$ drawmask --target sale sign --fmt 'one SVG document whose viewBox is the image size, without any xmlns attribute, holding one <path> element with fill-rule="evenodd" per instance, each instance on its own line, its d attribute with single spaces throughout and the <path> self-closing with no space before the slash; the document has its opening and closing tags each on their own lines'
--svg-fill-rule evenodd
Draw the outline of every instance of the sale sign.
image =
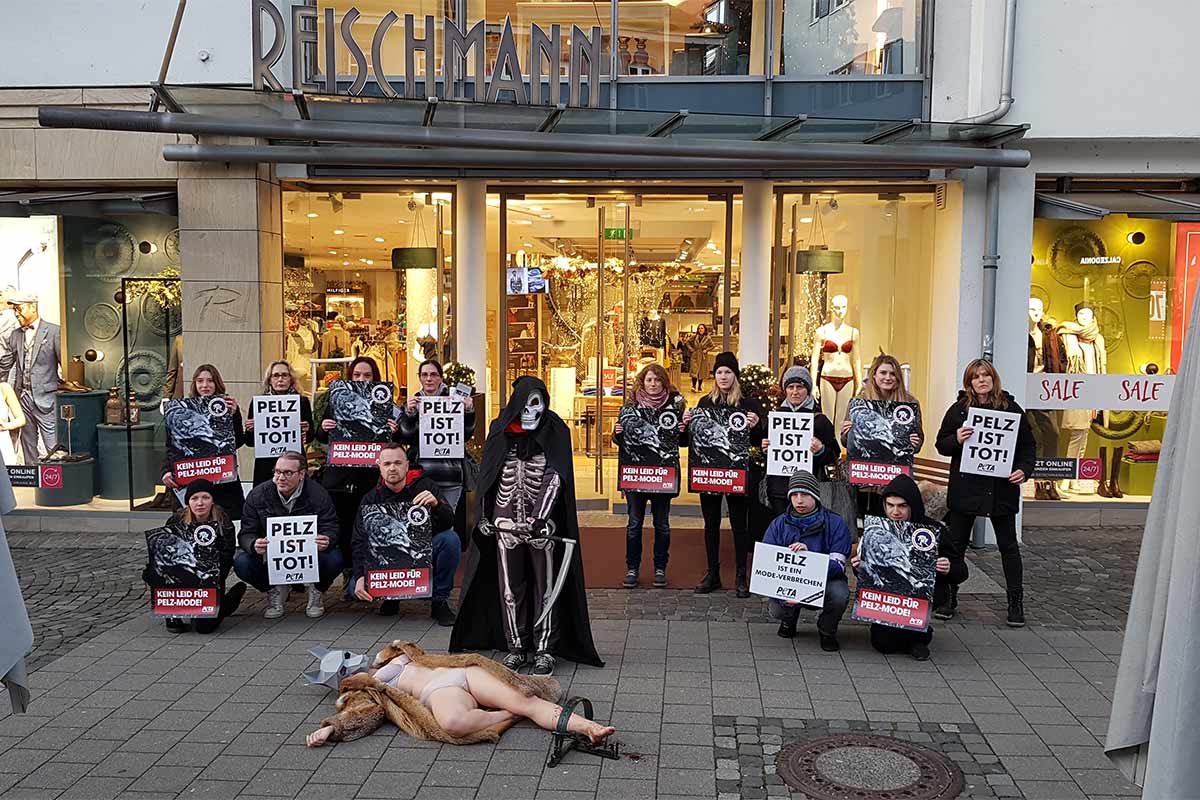
<svg viewBox="0 0 1200 800">
<path fill-rule="evenodd" d="M 1068 374 L 1031 373 L 1027 375 L 1027 408 L 1048 410 L 1067 409 L 1122 411 L 1164 411 L 1169 410 L 1175 375 Z"/>
<path fill-rule="evenodd" d="M 973 429 L 971 436 L 963 443 L 963 450 L 959 469 L 960 473 L 1006 478 L 1012 473 L 1021 414 L 973 407 L 968 410 L 964 426 Z"/>
<path fill-rule="evenodd" d="M 455 396 L 423 396 L 419 397 L 419 418 L 418 441 L 419 454 L 422 459 L 462 459 L 465 453 L 465 403 L 462 398 Z"/>
<path fill-rule="evenodd" d="M 366 589 L 373 598 L 408 599 L 428 597 L 432 596 L 432 520 L 429 508 L 404 502 L 365 504 L 360 509 L 355 528 L 366 533 L 367 557 L 365 567 Z"/>
<path fill-rule="evenodd" d="M 319 581 L 316 538 L 318 530 L 317 515 L 298 515 L 285 517 L 271 517 L 267 519 L 266 529 L 267 549 L 266 554 L 270 585 L 313 584 Z"/>
<path fill-rule="evenodd" d="M 751 578 L 749 588 L 751 593 L 777 600 L 819 608 L 823 606 L 827 579 L 829 558 L 828 554 L 806 551 L 794 552 L 787 548 L 759 542 L 754 547 Z"/>
<path fill-rule="evenodd" d="M 777 476 L 789 476 L 798 471 L 812 472 L 812 446 L 814 415 L 809 412 L 776 412 L 768 414 L 768 431 L 767 474 Z"/>
<path fill-rule="evenodd" d="M 250 415 L 254 422 L 253 435 L 255 458 L 277 457 L 285 452 L 303 452 L 301 429 L 300 395 L 270 395 L 256 396 L 252 398 Z"/>
</svg>

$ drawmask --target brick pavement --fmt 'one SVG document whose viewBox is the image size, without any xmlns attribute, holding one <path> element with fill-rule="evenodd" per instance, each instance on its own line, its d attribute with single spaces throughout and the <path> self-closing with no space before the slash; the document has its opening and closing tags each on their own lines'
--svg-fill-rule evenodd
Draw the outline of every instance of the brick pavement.
<svg viewBox="0 0 1200 800">
<path fill-rule="evenodd" d="M 777 638 L 758 601 L 657 590 L 590 592 L 595 635 L 607 665 L 603 670 L 560 664 L 559 677 L 572 692 L 593 698 L 599 718 L 612 717 L 626 757 L 612 763 L 573 753 L 555 770 L 543 769 L 549 737 L 524 723 L 493 746 L 448 747 L 411 740 L 390 726 L 365 739 L 318 750 L 304 749 L 301 739 L 329 709 L 332 694 L 299 681 L 309 647 L 320 644 L 367 651 L 392 638 L 412 638 L 433 651 L 445 647 L 448 631 L 433 627 L 418 603 L 398 620 L 369 615 L 333 602 L 325 619 L 312 622 L 296 609 L 276 623 L 260 619 L 258 599 L 212 636 L 171 635 L 139 609 L 140 543 L 114 539 L 107 547 L 67 537 L 60 544 L 13 534 L 14 557 L 29 587 L 38 640 L 32 714 L 14 718 L 0 699 L 0 798 L 209 797 L 569 798 L 684 797 L 788 796 L 783 786 L 768 782 L 765 729 L 778 726 L 781 743 L 842 725 L 945 739 L 938 746 L 960 747 L 980 769 L 968 771 L 968 793 L 978 796 L 1045 798 L 1137 796 L 1105 759 L 1099 744 L 1104 735 L 1137 546 L 1136 531 L 1038 531 L 1025 548 L 1030 621 L 1044 622 L 1016 632 L 1000 626 L 1002 596 L 964 596 L 959 620 L 938 627 L 931 662 L 880 656 L 870 649 L 863 625 L 843 625 L 841 654 L 821 653 L 809 624 L 793 642 Z M 758 736 L 735 749 L 760 747 L 762 772 L 731 775 L 727 731 Z M 973 553 L 976 566 L 1002 582 L 995 552 Z M 105 615 L 89 631 L 61 622 L 61 615 Z M 61 587 L 54 600 L 38 597 L 38 588 Z M 1097 586 L 1118 596 L 1105 601 Z"/>
</svg>

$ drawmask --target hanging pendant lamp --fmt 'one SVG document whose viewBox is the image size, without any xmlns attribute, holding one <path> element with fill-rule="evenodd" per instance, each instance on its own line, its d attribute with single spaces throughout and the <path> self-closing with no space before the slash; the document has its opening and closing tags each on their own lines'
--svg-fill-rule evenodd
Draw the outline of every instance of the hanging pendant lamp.
<svg viewBox="0 0 1200 800">
<path fill-rule="evenodd" d="M 844 272 L 844 251 L 830 250 L 825 239 L 820 203 L 818 200 L 815 204 L 813 220 L 810 230 L 809 245 L 808 250 L 796 252 L 796 272 L 800 274 L 839 274 Z M 819 230 L 820 243 L 817 243 Z"/>
<path fill-rule="evenodd" d="M 437 247 L 424 245 L 425 237 L 423 227 L 423 219 L 424 205 L 418 206 L 414 199 L 410 199 L 408 205 L 409 210 L 413 212 L 413 230 L 408 247 L 401 247 L 393 248 L 391 252 L 392 269 L 397 270 L 420 269 L 435 269 L 437 265 Z"/>
</svg>

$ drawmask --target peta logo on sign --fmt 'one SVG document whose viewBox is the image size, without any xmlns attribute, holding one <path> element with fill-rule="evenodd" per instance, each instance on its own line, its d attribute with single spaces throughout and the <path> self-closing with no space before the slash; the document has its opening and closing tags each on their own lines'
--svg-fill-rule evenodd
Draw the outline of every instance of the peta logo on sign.
<svg viewBox="0 0 1200 800">
<path fill-rule="evenodd" d="M 729 419 L 729 425 L 731 430 L 739 432 L 745 430 L 748 426 L 748 418 L 746 414 L 739 412 L 731 415 Z"/>
</svg>

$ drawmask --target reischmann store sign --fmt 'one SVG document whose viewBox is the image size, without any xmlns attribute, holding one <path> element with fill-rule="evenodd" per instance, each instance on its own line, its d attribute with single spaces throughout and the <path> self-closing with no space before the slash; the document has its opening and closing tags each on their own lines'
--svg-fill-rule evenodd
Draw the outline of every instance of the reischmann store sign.
<svg viewBox="0 0 1200 800">
<path fill-rule="evenodd" d="M 293 89 L 328 94 L 361 95 L 370 79 L 384 97 L 422 99 L 434 96 L 454 100 L 504 101 L 533 105 L 555 105 L 560 102 L 563 77 L 559 67 L 564 45 L 560 24 L 551 25 L 548 33 L 532 22 L 529 27 L 527 55 L 528 75 L 523 74 L 511 20 L 505 16 L 492 73 L 486 71 L 486 22 L 481 20 L 464 30 L 449 17 L 442 18 L 440 41 L 436 17 L 427 14 L 420 22 L 412 15 L 389 11 L 379 20 L 372 37 L 370 62 L 352 32 L 362 14 L 354 7 L 346 9 L 339 22 L 335 8 L 318 9 L 309 5 L 290 6 L 290 75 Z M 281 11 L 269 0 L 254 0 L 252 14 L 252 75 L 255 90 L 286 91 L 273 69 L 283 60 L 288 31 Z M 568 54 L 568 105 L 600 107 L 600 75 L 608 71 L 602 61 L 602 27 L 592 26 L 590 36 L 573 24 L 566 45 Z M 384 41 L 389 37 L 403 37 L 403 81 L 389 80 L 383 57 Z M 336 69 L 330 69 L 346 51 L 356 66 L 353 82 L 339 87 Z M 319 61 L 327 67 L 323 76 L 316 75 L 314 59 L 305 59 L 305 51 L 321 53 Z M 424 68 L 419 87 L 415 54 L 423 54 Z M 473 70 L 465 69 L 469 59 L 474 61 Z"/>
</svg>

